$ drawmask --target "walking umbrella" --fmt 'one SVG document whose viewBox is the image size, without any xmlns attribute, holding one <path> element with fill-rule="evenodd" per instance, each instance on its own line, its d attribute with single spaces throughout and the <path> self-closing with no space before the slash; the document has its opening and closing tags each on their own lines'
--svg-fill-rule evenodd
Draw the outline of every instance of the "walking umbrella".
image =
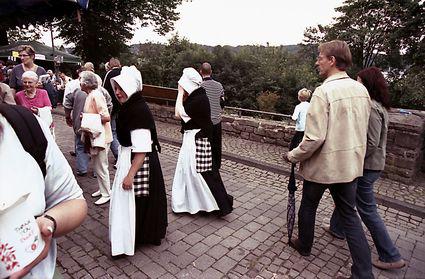
<svg viewBox="0 0 425 279">
<path fill-rule="evenodd" d="M 291 171 L 287 188 L 288 190 L 287 214 L 287 221 L 288 239 L 288 243 L 290 243 L 293 231 L 295 220 L 295 213 L 296 209 L 295 204 L 295 191 L 297 190 L 295 178 L 295 163 L 291 163 Z"/>
</svg>

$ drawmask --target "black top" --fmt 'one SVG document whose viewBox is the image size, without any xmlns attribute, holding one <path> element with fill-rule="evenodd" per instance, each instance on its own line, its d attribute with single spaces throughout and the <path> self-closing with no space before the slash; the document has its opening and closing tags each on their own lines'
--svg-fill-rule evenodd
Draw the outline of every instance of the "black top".
<svg viewBox="0 0 425 279">
<path fill-rule="evenodd" d="M 106 75 L 104 79 L 104 87 L 108 92 L 111 97 L 113 105 L 112 111 L 111 114 L 115 114 L 118 113 L 119 109 L 120 109 L 121 105 L 117 99 L 111 84 L 111 78 L 118 76 L 121 72 L 121 68 L 113 68 L 113 69 L 109 71 Z"/>
<path fill-rule="evenodd" d="M 153 143 L 153 147 L 157 149 L 159 153 L 161 149 L 157 136 L 156 128 L 154 120 L 150 110 L 147 104 L 140 91 L 134 94 L 122 105 L 117 117 L 116 124 L 117 137 L 120 144 L 127 147 L 132 146 L 131 137 L 131 131 L 138 129 L 148 129 L 150 130 Z"/>
<path fill-rule="evenodd" d="M 187 130 L 198 129 L 202 130 L 196 134 L 195 138 L 206 137 L 211 139 L 212 135 L 212 122 L 210 116 L 210 107 L 209 100 L 207 96 L 204 88 L 200 87 L 191 93 L 188 97 L 183 103 L 184 108 L 187 114 L 192 119 L 187 122 L 182 121 L 182 131 Z"/>
</svg>

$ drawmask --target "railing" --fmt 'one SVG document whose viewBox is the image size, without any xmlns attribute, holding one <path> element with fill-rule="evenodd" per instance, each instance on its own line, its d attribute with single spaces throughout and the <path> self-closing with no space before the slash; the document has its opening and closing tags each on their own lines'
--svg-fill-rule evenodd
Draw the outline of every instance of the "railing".
<svg viewBox="0 0 425 279">
<path fill-rule="evenodd" d="M 162 105 L 170 106 L 174 106 L 177 95 L 177 89 L 173 88 L 162 87 L 149 85 L 143 85 L 143 94 L 146 100 L 155 103 Z M 278 113 L 261 111 L 257 110 L 247 109 L 235 107 L 225 106 L 224 111 L 234 111 L 239 117 L 246 116 L 255 116 L 266 119 L 281 120 L 291 120 L 291 115 L 282 114 Z"/>
<path fill-rule="evenodd" d="M 280 118 L 288 120 L 291 119 L 291 115 L 277 113 L 271 112 L 261 111 L 257 110 L 247 109 L 235 107 L 226 106 L 225 105 L 224 110 L 236 111 L 238 116 L 240 117 L 243 115 L 250 115 L 250 116 L 255 115 L 262 116 L 267 116 L 261 118 L 269 118 L 273 119 Z"/>
</svg>

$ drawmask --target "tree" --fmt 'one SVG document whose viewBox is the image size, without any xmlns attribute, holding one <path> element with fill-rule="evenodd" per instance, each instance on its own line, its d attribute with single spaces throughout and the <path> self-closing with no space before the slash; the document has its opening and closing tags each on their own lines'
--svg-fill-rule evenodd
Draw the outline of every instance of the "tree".
<svg viewBox="0 0 425 279">
<path fill-rule="evenodd" d="M 178 20 L 178 15 L 175 10 L 182 0 L 92 0 L 87 11 L 83 12 L 81 16 L 81 21 L 77 21 L 74 16 L 67 16 L 55 23 L 55 26 L 59 32 L 59 36 L 65 39 L 66 43 L 75 43 L 75 53 L 81 55 L 84 61 L 91 61 L 97 65 L 113 56 L 118 56 L 127 50 L 126 42 L 133 37 L 133 28 L 152 25 L 158 33 L 164 34 L 172 30 L 174 21 Z"/>
<path fill-rule="evenodd" d="M 375 64 L 376 60 L 379 56 L 386 56 L 385 61 L 392 67 L 403 68 L 404 64 L 400 57 L 401 54 L 410 54 L 415 51 L 417 45 L 423 38 L 423 31 L 425 27 L 424 2 L 420 0 L 346 0 L 342 6 L 335 9 L 340 14 L 332 25 L 312 27 L 306 30 L 305 35 L 305 43 L 317 43 L 334 39 L 340 39 L 345 41 L 349 44 L 352 51 L 354 64 L 356 68 L 361 69 Z"/>
</svg>

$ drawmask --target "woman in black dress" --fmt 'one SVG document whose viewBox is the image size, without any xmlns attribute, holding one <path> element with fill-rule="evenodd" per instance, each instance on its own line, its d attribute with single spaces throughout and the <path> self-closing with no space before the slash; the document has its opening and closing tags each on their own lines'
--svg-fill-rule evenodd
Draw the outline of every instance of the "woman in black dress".
<svg viewBox="0 0 425 279">
<path fill-rule="evenodd" d="M 154 119 L 141 93 L 142 87 L 142 80 L 140 72 L 133 66 L 122 68 L 121 74 L 111 79 L 111 83 L 118 100 L 122 105 L 117 118 L 117 137 L 120 144 L 120 150 L 117 165 L 117 170 L 113 185 L 110 209 L 110 234 L 113 256 L 122 254 L 133 255 L 135 246 L 139 244 L 149 244 L 160 245 L 166 233 L 167 221 L 167 209 L 165 187 L 161 168 L 157 152 L 160 152 L 160 146 L 158 141 Z"/>
<path fill-rule="evenodd" d="M 178 84 L 179 91 L 176 103 L 176 116 L 182 119 L 182 126 L 183 140 L 176 168 L 172 189 L 172 208 L 175 213 L 187 212 L 193 214 L 202 211 L 210 212 L 215 211 L 222 216 L 229 214 L 233 209 L 233 197 L 228 195 L 222 181 L 219 171 L 212 169 L 212 155 L 211 151 L 212 123 L 210 116 L 210 108 L 209 101 L 204 89 L 200 85 L 202 79 L 198 72 L 192 68 L 185 68 Z M 187 96 L 183 102 L 183 95 Z"/>
</svg>

